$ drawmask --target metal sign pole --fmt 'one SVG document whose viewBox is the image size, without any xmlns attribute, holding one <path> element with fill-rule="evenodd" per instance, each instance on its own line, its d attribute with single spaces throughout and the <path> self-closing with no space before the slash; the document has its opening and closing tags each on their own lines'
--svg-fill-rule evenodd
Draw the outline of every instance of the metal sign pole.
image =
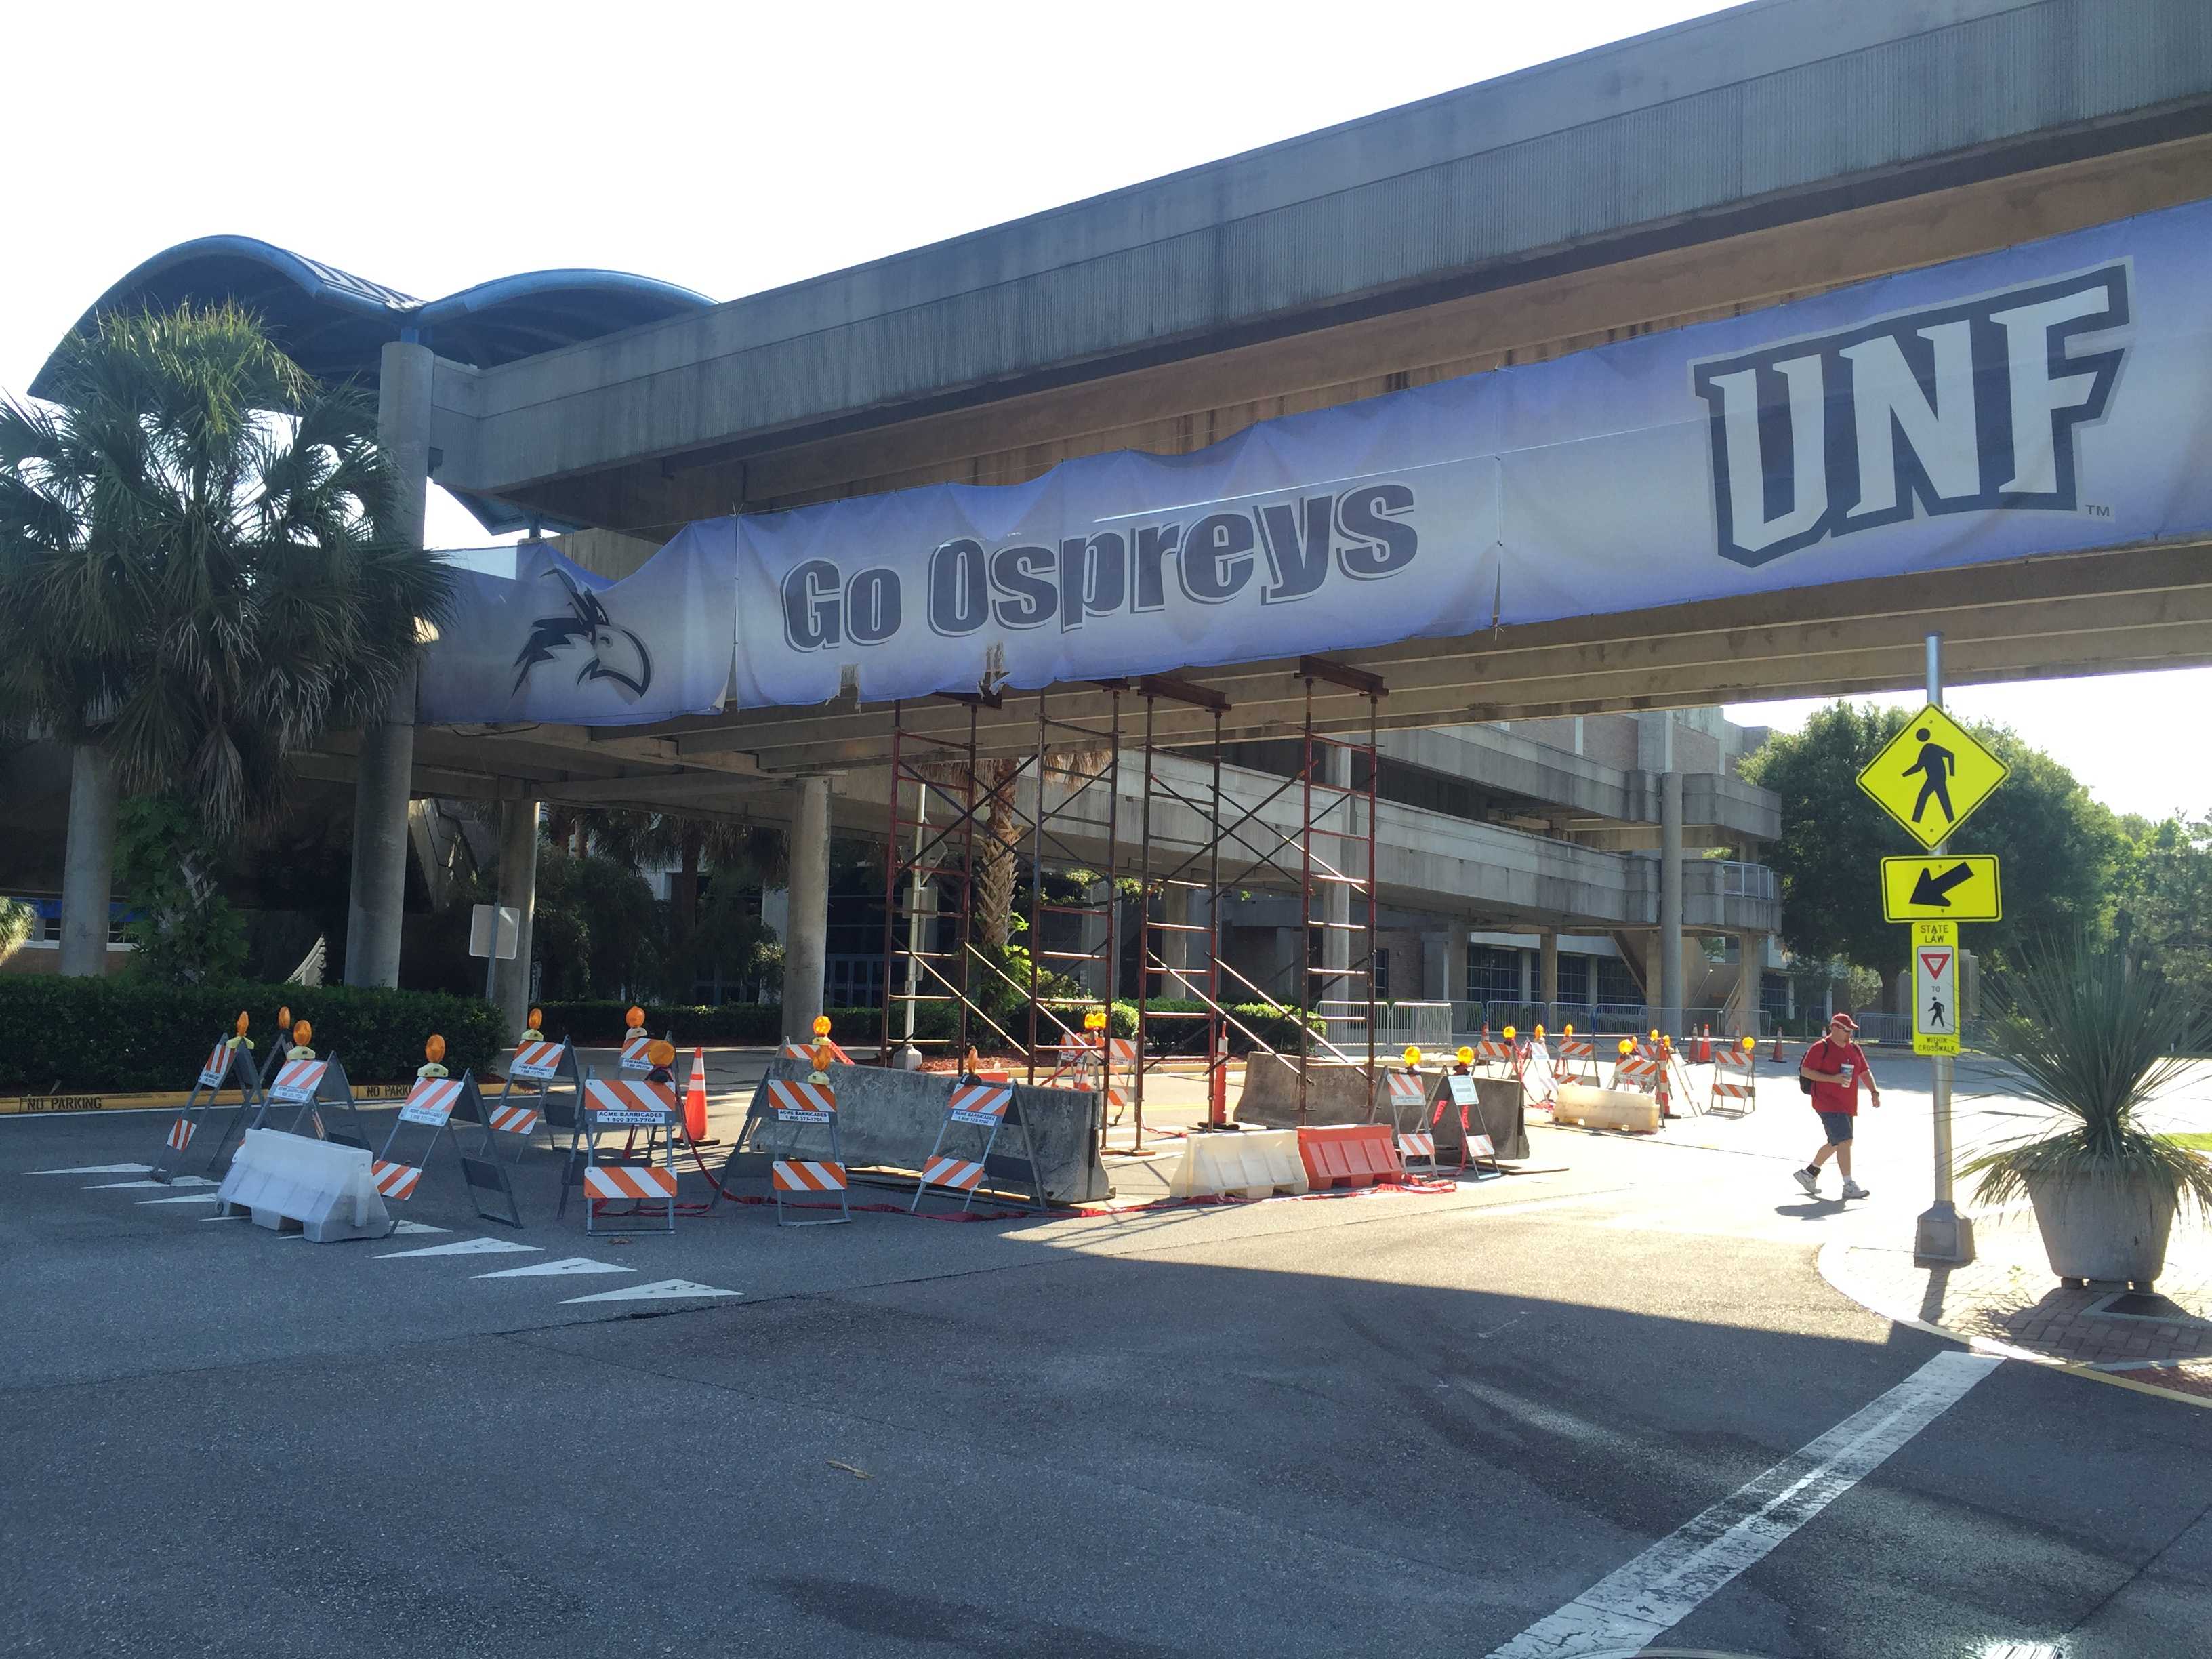
<svg viewBox="0 0 2212 1659">
<path fill-rule="evenodd" d="M 1915 1254 L 1921 1260 L 1962 1265 L 1975 1259 L 1972 1221 L 1958 1213 L 1954 1199 L 1953 1084 L 1954 1062 L 1949 1054 L 1929 1055 L 1933 1071 L 1934 1203 L 1917 1218 Z M 1926 637 L 1926 695 L 1930 707 L 1942 708 L 1941 634 L 1930 633 Z M 1940 856 L 1945 849 L 1941 844 L 1934 851 Z"/>
</svg>

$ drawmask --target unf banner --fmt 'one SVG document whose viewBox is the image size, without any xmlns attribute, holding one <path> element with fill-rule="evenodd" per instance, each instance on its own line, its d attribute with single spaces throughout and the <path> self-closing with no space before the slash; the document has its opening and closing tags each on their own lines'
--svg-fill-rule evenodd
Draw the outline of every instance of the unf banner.
<svg viewBox="0 0 2212 1659">
<path fill-rule="evenodd" d="M 2212 204 L 2194 204 L 1714 322 L 1261 424 L 1191 456 L 1118 453 L 1075 460 L 1015 488 L 937 486 L 691 526 L 670 549 L 734 573 L 736 638 L 730 698 L 741 706 L 817 704 L 853 684 L 869 701 L 974 689 L 988 671 L 1017 688 L 1348 649 L 1573 616 L 1721 598 L 2203 532 L 2211 527 Z"/>
</svg>

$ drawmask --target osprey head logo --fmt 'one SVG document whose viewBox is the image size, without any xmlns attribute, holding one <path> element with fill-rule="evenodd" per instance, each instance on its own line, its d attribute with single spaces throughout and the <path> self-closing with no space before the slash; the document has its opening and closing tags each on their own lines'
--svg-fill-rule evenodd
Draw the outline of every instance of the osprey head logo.
<svg viewBox="0 0 2212 1659">
<path fill-rule="evenodd" d="M 558 653 L 578 646 L 588 647 L 590 653 L 577 672 L 575 682 L 611 681 L 625 700 L 634 702 L 644 694 L 652 682 L 652 660 L 646 645 L 635 632 L 614 623 L 599 594 L 579 586 L 564 570 L 550 571 L 565 589 L 569 608 L 566 612 L 537 618 L 516 660 L 518 672 L 513 690 L 520 692 L 536 665 L 554 660 Z"/>
</svg>

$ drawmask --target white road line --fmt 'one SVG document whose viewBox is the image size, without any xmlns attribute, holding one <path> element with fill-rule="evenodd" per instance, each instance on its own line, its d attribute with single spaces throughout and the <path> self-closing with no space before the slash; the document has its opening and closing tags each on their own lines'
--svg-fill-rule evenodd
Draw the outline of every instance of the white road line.
<svg viewBox="0 0 2212 1659">
<path fill-rule="evenodd" d="M 219 1193 L 210 1191 L 204 1193 L 188 1194 L 181 1196 L 139 1200 L 140 1205 L 167 1205 L 197 1203 L 212 1203 L 221 1201 Z"/>
<path fill-rule="evenodd" d="M 154 1166 L 137 1162 L 42 1170 L 24 1172 L 28 1175 L 45 1176 L 115 1174 L 149 1174 Z"/>
<path fill-rule="evenodd" d="M 680 1279 L 672 1279 L 566 1299 L 561 1305 L 645 1299 L 738 1297 L 743 1294 Z"/>
<path fill-rule="evenodd" d="M 501 1239 L 478 1237 L 460 1240 L 454 1243 L 381 1254 L 372 1259 L 381 1260 L 503 1253 L 540 1252 L 541 1248 Z"/>
<path fill-rule="evenodd" d="M 584 1258 L 568 1258 L 472 1275 L 477 1279 L 507 1279 L 528 1277 L 603 1274 L 624 1274 L 636 1273 L 637 1269 Z"/>
<path fill-rule="evenodd" d="M 1492 1654 L 1490 1659 L 1573 1659 L 1574 1656 L 1633 1652 L 1656 1640 L 1882 1463 L 2002 1363 L 1995 1358 L 1947 1350 L 1856 1413 L 1726 1498 Z"/>
<path fill-rule="evenodd" d="M 204 1177 L 187 1176 L 179 1176 L 166 1182 L 149 1179 L 143 1179 L 91 1183 L 85 1190 L 103 1190 L 129 1188 L 146 1188 L 160 1187 L 197 1187 L 213 1188 L 221 1184 Z"/>
</svg>

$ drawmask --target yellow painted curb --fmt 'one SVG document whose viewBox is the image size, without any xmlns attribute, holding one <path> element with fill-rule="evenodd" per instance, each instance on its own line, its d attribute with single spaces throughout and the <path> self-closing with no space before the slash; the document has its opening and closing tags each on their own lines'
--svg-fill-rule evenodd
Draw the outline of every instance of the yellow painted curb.
<svg viewBox="0 0 2212 1659">
<path fill-rule="evenodd" d="M 1881 1305 L 1862 1295 L 1845 1282 L 1840 1266 L 1844 1255 L 1855 1246 L 1838 1239 L 1822 1245 L 1816 1262 L 1822 1279 L 1841 1295 L 1880 1316 L 1897 1323 L 1966 1346 L 1973 1351 L 2014 1360 L 2201 1408 L 2212 1409 L 2212 1399 L 2148 1383 L 2084 1363 L 2060 1358 L 1982 1336 L 1970 1335 Z"/>
<path fill-rule="evenodd" d="M 0 1115 L 59 1115 L 112 1111 L 180 1109 L 186 1103 L 190 1091 L 146 1091 L 141 1092 L 36 1094 L 0 1097 Z M 404 1100 L 411 1085 L 405 1084 L 354 1085 L 354 1097 L 362 1102 Z M 225 1091 L 215 1097 L 211 1103 L 221 1109 L 236 1108 L 241 1099 L 237 1091 Z"/>
</svg>

